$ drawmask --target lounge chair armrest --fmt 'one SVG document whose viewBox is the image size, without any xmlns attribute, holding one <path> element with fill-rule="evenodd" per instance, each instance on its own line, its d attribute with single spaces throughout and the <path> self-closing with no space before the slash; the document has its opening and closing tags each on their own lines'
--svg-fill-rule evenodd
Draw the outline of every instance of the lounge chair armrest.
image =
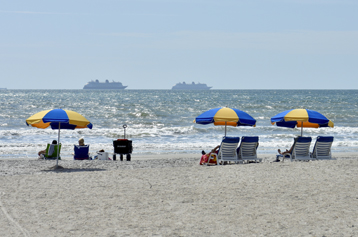
<svg viewBox="0 0 358 237">
<path fill-rule="evenodd" d="M 292 162 L 292 155 L 288 153 L 289 154 L 286 154 L 282 155 L 283 159 L 282 160 L 284 163 L 285 158 L 289 158 Z"/>
</svg>

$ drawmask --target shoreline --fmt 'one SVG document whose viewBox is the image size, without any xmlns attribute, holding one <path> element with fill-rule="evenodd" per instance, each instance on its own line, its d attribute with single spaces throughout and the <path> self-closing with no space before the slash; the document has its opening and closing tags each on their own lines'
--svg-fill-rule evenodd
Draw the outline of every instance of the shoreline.
<svg viewBox="0 0 358 237">
<path fill-rule="evenodd" d="M 116 161 L 110 160 L 74 160 L 69 158 L 65 158 L 58 161 L 58 166 L 64 169 L 53 170 L 56 165 L 56 160 L 44 160 L 24 158 L 12 159 L 0 159 L 0 176 L 24 175 L 41 174 L 52 171 L 60 172 L 97 171 L 103 171 L 133 169 L 150 169 L 168 167 L 193 167 L 200 166 L 199 163 L 201 155 L 199 154 L 159 154 L 155 155 L 144 155 L 132 156 L 131 161 L 126 161 L 125 156 L 122 162 L 117 159 Z M 358 158 L 358 153 L 348 153 L 335 153 L 331 156 L 336 160 L 328 160 L 310 161 L 310 163 L 315 162 L 333 162 L 337 160 L 354 160 Z M 268 154 L 258 154 L 258 158 L 262 159 L 262 163 L 277 164 L 300 163 L 298 162 L 292 162 L 288 159 L 283 162 L 274 162 L 276 158 L 276 155 Z M 230 166 L 240 166 L 240 164 L 230 164 Z"/>
<path fill-rule="evenodd" d="M 199 163 L 201 153 L 176 153 L 166 154 L 168 153 L 162 154 L 141 154 L 131 153 L 131 161 L 144 160 L 169 159 L 197 159 Z M 333 158 L 336 159 L 358 158 L 358 152 L 333 152 L 332 155 Z M 270 162 L 275 160 L 277 153 L 259 153 L 256 155 L 264 161 L 262 162 Z M 22 160 L 39 160 L 38 158 L 28 157 L 21 157 L 19 158 L 1 158 L 0 161 L 17 160 L 17 161 Z M 61 158 L 58 162 L 65 161 L 74 161 L 72 156 L 70 157 L 66 156 Z M 109 157 L 112 162 L 112 154 L 114 153 L 109 152 Z M 117 153 L 117 158 L 115 162 L 122 162 L 119 160 L 119 156 Z M 123 161 L 127 160 L 126 159 L 126 155 L 123 155 Z M 51 161 L 50 159 L 46 161 Z M 53 161 L 56 162 L 56 160 Z"/>
</svg>

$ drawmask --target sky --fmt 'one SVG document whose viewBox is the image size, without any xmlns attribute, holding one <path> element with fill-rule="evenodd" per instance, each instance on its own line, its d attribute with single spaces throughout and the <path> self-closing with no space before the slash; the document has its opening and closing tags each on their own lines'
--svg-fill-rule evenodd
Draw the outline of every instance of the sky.
<svg viewBox="0 0 358 237">
<path fill-rule="evenodd" d="M 358 0 L 70 0 L 53 1 L 43 0 L 14 0 L 10 1 L 0 0 L 0 88 L 17 89 L 82 89 L 87 82 L 97 79 L 122 82 L 129 89 L 171 89 L 177 82 L 196 83 L 205 83 L 215 89 L 358 89 Z"/>
</svg>

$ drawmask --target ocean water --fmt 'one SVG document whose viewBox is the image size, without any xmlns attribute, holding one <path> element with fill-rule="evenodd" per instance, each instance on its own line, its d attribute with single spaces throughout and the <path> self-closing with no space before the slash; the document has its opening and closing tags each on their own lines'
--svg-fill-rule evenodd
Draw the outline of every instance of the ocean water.
<svg viewBox="0 0 358 237">
<path fill-rule="evenodd" d="M 224 126 L 203 125 L 193 124 L 195 117 L 209 109 L 225 106 L 242 110 L 248 113 L 257 120 L 257 127 L 228 127 L 226 136 L 259 136 L 260 142 L 258 152 L 276 154 L 278 148 L 285 149 L 290 147 L 295 136 L 300 135 L 300 129 L 294 129 L 278 127 L 270 124 L 270 118 L 280 112 L 295 108 L 305 108 L 318 111 L 335 123 L 335 128 L 304 128 L 304 136 L 311 136 L 314 140 L 319 135 L 331 135 L 335 138 L 332 148 L 332 152 L 358 152 L 358 90 L 221 90 L 199 91 L 145 90 L 39 90 L 0 90 L 0 159 L 11 158 L 36 158 L 38 151 L 44 149 L 45 144 L 57 139 L 58 131 L 50 128 L 42 129 L 26 126 L 25 120 L 32 115 L 43 110 L 58 108 L 72 110 L 80 113 L 93 123 L 93 129 L 61 130 L 62 157 L 70 157 L 73 152 L 73 144 L 77 144 L 78 138 L 83 137 L 86 144 L 90 144 L 90 153 L 103 149 L 113 153 L 113 140 L 124 137 L 123 124 L 127 124 L 126 138 L 133 140 L 133 157 L 137 154 L 151 154 L 198 153 L 199 158 L 202 149 L 209 150 L 220 143 L 225 131 Z"/>
</svg>

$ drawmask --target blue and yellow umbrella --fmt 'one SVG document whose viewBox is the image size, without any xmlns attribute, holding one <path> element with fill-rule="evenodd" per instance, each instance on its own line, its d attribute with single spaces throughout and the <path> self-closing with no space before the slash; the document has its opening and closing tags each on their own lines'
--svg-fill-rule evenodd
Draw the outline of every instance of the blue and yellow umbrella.
<svg viewBox="0 0 358 237">
<path fill-rule="evenodd" d="M 48 110 L 42 111 L 33 115 L 26 120 L 26 124 L 35 127 L 44 129 L 50 126 L 53 129 L 58 129 L 58 144 L 60 144 L 60 130 L 63 129 L 72 129 L 70 130 L 81 128 L 88 128 L 92 129 L 92 124 L 85 117 L 78 113 L 70 110 L 56 109 Z M 58 158 L 59 152 L 57 152 L 57 166 L 58 164 Z M 59 150 L 59 145 L 58 148 Z"/>
<path fill-rule="evenodd" d="M 334 123 L 320 113 L 316 111 L 305 109 L 291 109 L 293 110 L 288 110 L 280 113 L 276 115 L 271 118 L 271 122 L 274 126 L 275 123 L 277 126 L 286 127 L 290 128 L 301 127 L 301 137 L 303 133 L 303 127 L 317 128 L 322 127 L 334 127 Z"/>
<path fill-rule="evenodd" d="M 197 117 L 194 121 L 195 123 L 204 125 L 213 123 L 215 126 L 220 125 L 224 125 L 225 127 L 225 137 L 226 135 L 226 127 L 229 126 L 256 126 L 256 120 L 246 112 L 236 109 L 224 107 L 225 108 L 217 108 L 209 110 L 203 113 Z"/>
</svg>

